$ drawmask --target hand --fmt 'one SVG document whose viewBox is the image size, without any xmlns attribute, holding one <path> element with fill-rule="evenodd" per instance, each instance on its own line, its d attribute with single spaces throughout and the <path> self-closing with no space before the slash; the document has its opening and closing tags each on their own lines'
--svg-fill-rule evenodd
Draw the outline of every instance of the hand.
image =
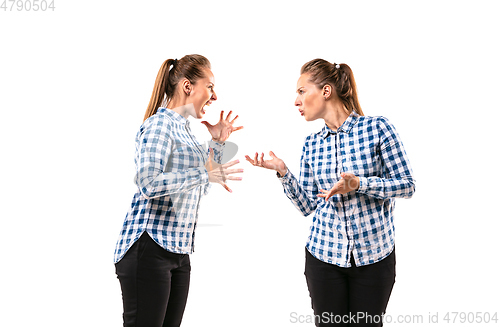
<svg viewBox="0 0 500 327">
<path fill-rule="evenodd" d="M 271 151 L 270 150 L 269 155 L 273 158 L 270 160 L 265 160 L 264 162 L 264 153 L 262 153 L 260 159 L 258 157 L 258 153 L 255 153 L 255 157 L 253 160 L 247 155 L 245 156 L 246 160 L 252 164 L 253 166 L 257 166 L 262 167 L 267 169 L 276 170 L 281 176 L 282 177 L 287 173 L 288 169 L 285 164 L 283 160 L 279 158 Z"/>
<path fill-rule="evenodd" d="M 318 194 L 318 197 L 324 197 L 326 202 L 332 195 L 338 194 L 345 194 L 358 189 L 359 187 L 359 177 L 358 177 L 351 173 L 342 173 L 341 176 L 342 178 L 335 184 L 331 190 L 320 190 L 321 194 Z"/>
<path fill-rule="evenodd" d="M 240 162 L 239 160 L 235 160 L 228 163 L 222 165 L 214 161 L 214 154 L 213 149 L 210 148 L 210 152 L 208 160 L 205 164 L 205 169 L 206 167 L 209 177 L 209 182 L 221 184 L 227 191 L 232 193 L 232 190 L 225 184 L 226 180 L 242 180 L 242 177 L 237 177 L 229 176 L 230 174 L 239 173 L 243 172 L 243 169 L 226 169 Z"/>
<path fill-rule="evenodd" d="M 225 120 L 223 117 L 224 111 L 221 111 L 220 118 L 219 122 L 215 125 L 212 125 L 206 121 L 200 122 L 205 125 L 212 136 L 212 140 L 219 143 L 224 143 L 229 137 L 232 132 L 239 130 L 243 128 L 243 126 L 237 127 L 233 126 L 234 121 L 238 118 L 238 114 L 232 121 L 229 121 L 232 111 L 230 111 Z"/>
</svg>

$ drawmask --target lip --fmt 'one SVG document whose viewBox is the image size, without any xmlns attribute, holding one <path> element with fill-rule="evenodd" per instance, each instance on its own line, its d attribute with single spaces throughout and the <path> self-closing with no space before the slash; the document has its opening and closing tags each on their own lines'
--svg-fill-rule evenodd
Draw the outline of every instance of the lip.
<svg viewBox="0 0 500 327">
<path fill-rule="evenodd" d="M 300 109 L 299 110 L 299 111 L 302 117 L 303 115 L 304 117 L 304 111 Z"/>
<path fill-rule="evenodd" d="M 206 114 L 205 106 L 210 106 L 212 103 L 212 101 L 208 100 L 210 101 L 207 101 L 201 109 L 202 110 L 200 110 L 203 115 Z"/>
</svg>

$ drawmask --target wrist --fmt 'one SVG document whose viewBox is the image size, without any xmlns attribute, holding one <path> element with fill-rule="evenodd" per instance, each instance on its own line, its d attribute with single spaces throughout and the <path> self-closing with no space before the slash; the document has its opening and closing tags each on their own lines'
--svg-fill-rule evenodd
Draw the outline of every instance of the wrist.
<svg viewBox="0 0 500 327">
<path fill-rule="evenodd" d="M 277 173 L 281 176 L 279 177 L 284 177 L 288 171 L 288 169 L 286 166 L 284 170 L 280 169 L 277 169 Z"/>
</svg>

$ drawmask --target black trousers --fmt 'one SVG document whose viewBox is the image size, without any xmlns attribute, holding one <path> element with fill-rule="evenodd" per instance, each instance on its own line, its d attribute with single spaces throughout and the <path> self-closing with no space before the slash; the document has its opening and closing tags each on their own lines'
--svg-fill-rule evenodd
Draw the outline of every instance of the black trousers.
<svg viewBox="0 0 500 327">
<path fill-rule="evenodd" d="M 316 326 L 382 326 L 383 318 L 395 280 L 395 251 L 381 261 L 370 265 L 356 267 L 352 258 L 350 268 L 344 268 L 318 260 L 306 250 L 306 257 L 305 274 L 314 312 Z"/>
<path fill-rule="evenodd" d="M 131 247 L 120 261 L 115 264 L 117 276 L 121 285 L 124 311 L 123 315 L 124 327 L 158 327 L 162 326 L 175 327 L 180 326 L 188 295 L 191 269 L 189 255 L 185 254 L 178 254 L 166 251 L 150 238 L 145 231 L 138 241 Z"/>
</svg>

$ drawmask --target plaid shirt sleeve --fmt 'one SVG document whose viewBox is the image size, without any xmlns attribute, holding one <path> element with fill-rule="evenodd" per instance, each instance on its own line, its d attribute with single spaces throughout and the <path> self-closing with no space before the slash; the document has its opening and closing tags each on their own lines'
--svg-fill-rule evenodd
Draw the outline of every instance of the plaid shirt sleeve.
<svg viewBox="0 0 500 327">
<path fill-rule="evenodd" d="M 158 124 L 144 130 L 139 138 L 138 161 L 137 173 L 135 181 L 140 191 L 146 199 L 155 198 L 175 193 L 183 193 L 199 185 L 209 184 L 208 178 L 208 174 L 204 166 L 175 171 L 163 172 L 171 155 L 172 149 L 172 139 L 170 136 L 172 132 L 169 124 Z M 186 166 L 189 164 L 184 162 L 183 156 L 172 158 L 175 166 Z M 185 160 L 190 160 L 186 155 Z"/>
<path fill-rule="evenodd" d="M 412 170 L 402 143 L 398 134 L 393 125 L 385 117 L 380 117 L 378 126 L 381 137 L 381 141 L 380 152 L 384 173 L 382 177 L 359 177 L 360 183 L 359 188 L 357 192 L 380 199 L 386 199 L 398 197 L 405 198 L 410 198 L 413 194 L 415 190 L 415 184 L 412 175 Z"/>
<path fill-rule="evenodd" d="M 210 140 L 209 143 L 209 148 L 212 148 L 214 152 L 214 161 L 215 161 L 220 164 L 222 163 L 223 154 L 224 148 L 224 143 L 218 143 L 214 141 Z M 204 195 L 208 195 L 208 193 L 211 187 L 211 183 L 207 183 L 203 189 L 203 193 Z M 209 149 L 207 149 L 207 158 L 209 154 Z"/>
<path fill-rule="evenodd" d="M 314 212 L 317 206 L 317 199 L 318 189 L 314 179 L 314 174 L 306 158 L 309 152 L 309 137 L 307 137 L 302 150 L 302 157 L 301 157 L 299 182 L 290 171 L 290 170 L 280 179 L 284 188 L 284 191 L 287 196 L 299 211 L 305 216 L 306 216 Z"/>
</svg>

